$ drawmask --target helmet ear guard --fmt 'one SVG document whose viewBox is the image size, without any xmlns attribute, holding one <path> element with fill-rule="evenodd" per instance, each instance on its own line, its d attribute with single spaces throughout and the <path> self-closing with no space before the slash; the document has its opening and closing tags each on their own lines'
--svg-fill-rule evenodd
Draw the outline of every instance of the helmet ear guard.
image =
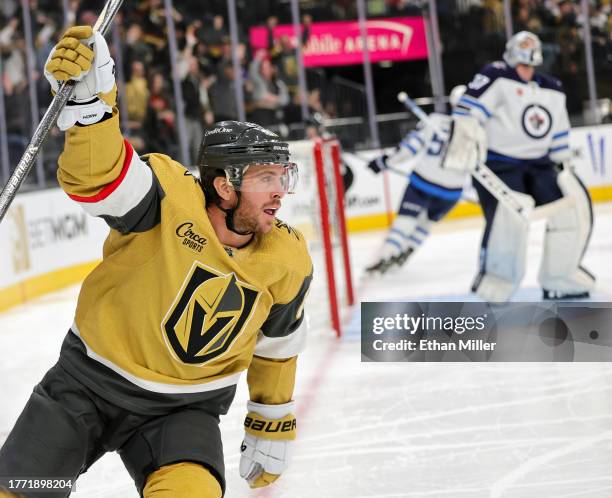
<svg viewBox="0 0 612 498">
<path fill-rule="evenodd" d="M 541 42 L 538 36 L 533 33 L 526 31 L 522 31 L 512 36 L 508 41 L 503 56 L 504 61 L 510 66 L 514 67 L 519 64 L 531 66 L 537 66 L 541 65 L 543 61 L 542 48 Z"/>
</svg>

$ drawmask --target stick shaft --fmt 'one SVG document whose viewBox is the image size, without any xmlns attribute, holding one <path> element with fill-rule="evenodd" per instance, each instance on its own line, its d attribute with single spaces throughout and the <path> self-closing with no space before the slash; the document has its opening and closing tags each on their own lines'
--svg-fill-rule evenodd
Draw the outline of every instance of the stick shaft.
<svg viewBox="0 0 612 498">
<path fill-rule="evenodd" d="M 38 154 L 57 118 L 71 96 L 75 83 L 70 79 L 61 85 L 52 102 L 42 118 L 17 166 L 9 178 L 0 195 L 0 221 L 1 223 L 10 205 L 14 199 L 21 185 L 32 168 Z M 105 35 L 124 0 L 108 0 L 100 14 L 93 29 Z"/>
</svg>

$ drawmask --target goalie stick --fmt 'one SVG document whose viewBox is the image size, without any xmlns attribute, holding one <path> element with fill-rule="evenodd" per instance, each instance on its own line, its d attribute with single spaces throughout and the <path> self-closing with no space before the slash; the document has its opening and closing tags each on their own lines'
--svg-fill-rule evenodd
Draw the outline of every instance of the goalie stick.
<svg viewBox="0 0 612 498">
<path fill-rule="evenodd" d="M 68 80 L 61 85 L 36 129 L 19 162 L 0 194 L 0 223 L 2 221 L 19 188 L 30 171 L 38 154 L 44 143 L 50 130 L 55 123 L 60 113 L 65 106 L 71 95 L 76 81 Z M 124 0 L 107 0 L 93 28 L 94 32 L 99 31 L 103 36 L 107 33 L 114 18 L 122 4 Z"/>
<path fill-rule="evenodd" d="M 528 220 L 533 207 L 530 203 L 524 201 L 518 197 L 519 194 L 514 192 L 503 183 L 496 174 L 487 167 L 484 163 L 480 163 L 474 169 L 470 170 L 471 175 L 477 180 L 501 203 L 507 207 L 524 221 Z M 397 96 L 398 100 L 402 103 L 422 122 L 436 133 L 441 136 L 445 135 L 422 109 L 404 92 L 400 92 Z"/>
</svg>

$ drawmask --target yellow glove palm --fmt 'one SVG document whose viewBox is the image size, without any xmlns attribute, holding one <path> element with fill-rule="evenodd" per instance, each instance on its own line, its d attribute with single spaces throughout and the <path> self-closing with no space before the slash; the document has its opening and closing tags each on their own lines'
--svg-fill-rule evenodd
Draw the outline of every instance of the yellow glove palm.
<svg viewBox="0 0 612 498">
<path fill-rule="evenodd" d="M 108 47 L 104 38 L 99 32 L 94 33 L 90 26 L 75 26 L 66 31 L 47 59 L 44 73 L 51 86 L 54 93 L 58 91 L 61 83 L 68 80 L 73 80 L 77 82 L 70 100 L 58 118 L 58 125 L 63 131 L 77 123 L 84 125 L 94 124 L 102 119 L 108 113 L 112 113 L 116 102 L 117 90 L 114 77 L 114 62 L 110 55 Z"/>
<path fill-rule="evenodd" d="M 91 26 L 75 26 L 66 31 L 52 52 L 51 57 L 44 69 L 49 73 L 58 81 L 65 81 L 70 79 L 79 80 L 83 78 L 85 73 L 91 69 L 95 54 L 93 50 L 80 41 L 92 38 L 93 32 Z"/>
</svg>

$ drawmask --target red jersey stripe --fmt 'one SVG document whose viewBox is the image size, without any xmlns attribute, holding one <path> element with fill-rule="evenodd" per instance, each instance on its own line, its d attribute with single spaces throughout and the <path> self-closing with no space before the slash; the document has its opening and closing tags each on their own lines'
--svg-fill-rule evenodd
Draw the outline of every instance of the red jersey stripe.
<svg viewBox="0 0 612 498">
<path fill-rule="evenodd" d="M 71 194 L 67 194 L 72 200 L 83 203 L 95 203 L 105 199 L 115 191 L 122 182 L 125 177 L 130 166 L 133 154 L 133 149 L 130 143 L 124 138 L 124 142 L 126 150 L 126 154 L 120 175 L 112 182 L 103 187 L 98 193 L 92 196 L 80 196 Z"/>
</svg>

